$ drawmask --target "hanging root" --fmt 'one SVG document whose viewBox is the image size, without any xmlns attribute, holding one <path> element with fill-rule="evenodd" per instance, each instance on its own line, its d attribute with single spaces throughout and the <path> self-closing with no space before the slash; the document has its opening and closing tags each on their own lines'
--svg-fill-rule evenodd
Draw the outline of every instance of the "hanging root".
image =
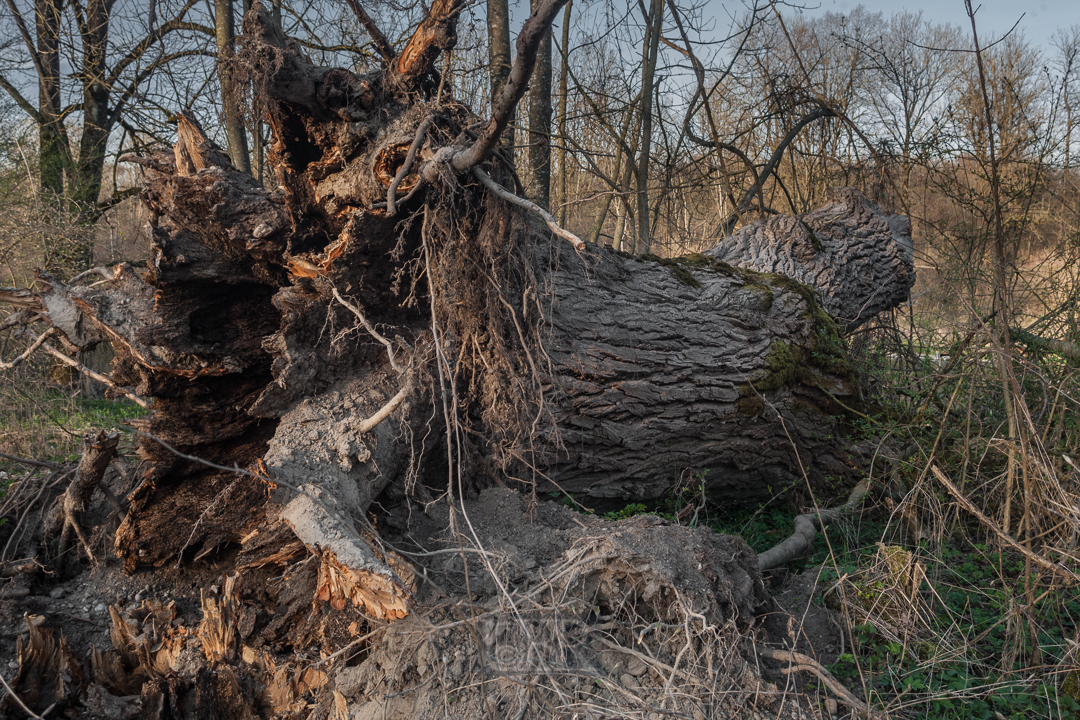
<svg viewBox="0 0 1080 720">
<path fill-rule="evenodd" d="M 433 338 L 440 375 L 434 392 L 447 392 L 446 422 L 453 431 L 456 462 L 478 462 L 478 473 L 463 468 L 459 477 L 505 476 L 531 483 L 539 453 L 558 443 L 558 432 L 544 395 L 548 377 L 543 338 L 544 300 L 546 289 L 538 278 L 540 263 L 548 261 L 548 252 L 539 251 L 524 214 L 497 194 L 475 183 L 445 193 L 429 192 L 421 230 L 423 265 L 418 268 L 430 292 Z"/>
<path fill-rule="evenodd" d="M 585 251 L 585 244 L 579 237 L 559 226 L 555 218 L 538 205 L 511 193 L 497 183 L 482 170 L 478 167 L 473 167 L 472 173 L 486 188 L 504 200 L 527 210 L 544 220 L 550 230 L 558 236 L 570 242 L 578 252 Z"/>
<path fill-rule="evenodd" d="M 389 362 L 392 368 L 399 374 L 403 374 L 406 370 L 396 362 L 394 347 L 391 341 L 379 333 L 357 306 L 344 299 L 336 287 L 332 288 L 333 297 L 344 307 L 354 314 L 371 336 L 386 347 Z"/>
</svg>

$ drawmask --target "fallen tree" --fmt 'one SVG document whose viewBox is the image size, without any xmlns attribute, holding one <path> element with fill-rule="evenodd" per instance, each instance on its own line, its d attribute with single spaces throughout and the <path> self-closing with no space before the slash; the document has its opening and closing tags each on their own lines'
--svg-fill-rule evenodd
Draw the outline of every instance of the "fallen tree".
<svg viewBox="0 0 1080 720">
<path fill-rule="evenodd" d="M 498 138 L 529 77 L 535 44 L 562 2 L 541 3 L 518 37 L 518 62 L 486 123 L 446 93 L 433 68 L 437 55 L 452 45 L 459 0 L 437 0 L 400 54 L 387 50 L 386 68 L 364 75 L 312 65 L 257 4 L 246 17 L 239 63 L 255 87 L 275 137 L 269 158 L 281 188 L 268 191 L 236 169 L 191 118 L 180 117 L 174 151 L 139 159 L 149 178 L 141 199 L 150 210 L 155 256 L 147 268 L 100 268 L 93 284 L 62 283 L 42 274 L 36 293 L 9 291 L 0 297 L 17 306 L 7 325 L 19 325 L 34 349 L 58 338 L 70 352 L 106 340 L 116 351 L 111 383 L 128 394 L 152 400 L 150 416 L 138 422 L 140 454 L 148 463 L 114 540 L 127 572 L 239 544 L 238 569 L 288 568 L 294 580 L 260 635 L 299 647 L 330 627 L 310 601 L 380 620 L 402 619 L 413 611 L 423 562 L 405 562 L 369 523 L 378 498 L 379 521 L 406 537 L 413 508 L 450 507 L 443 519 L 458 537 L 457 504 L 492 486 L 568 494 L 584 505 L 658 499 L 692 476 L 702 492 L 727 502 L 763 502 L 798 484 L 827 495 L 854 486 L 863 468 L 856 448 L 840 438 L 838 417 L 862 403 L 856 375 L 846 360 L 841 332 L 905 298 L 914 278 L 905 226 L 848 189 L 817 213 L 750 226 L 709 253 L 681 258 L 633 257 L 584 244 L 560 227 L 551 234 L 514 198 L 514 171 L 497 152 Z M 691 580 L 649 577 L 649 542 L 637 538 L 632 563 L 625 548 L 593 549 L 610 574 L 640 588 L 669 588 L 672 595 L 649 612 L 662 617 Z M 716 576 L 744 576 L 722 610 L 710 590 L 681 608 L 718 620 L 744 619 L 762 598 L 754 556 L 747 556 Z M 235 628 L 199 634 L 210 660 L 235 659 Z M 572 573 L 552 592 L 596 594 L 595 578 Z M 787 228 L 802 229 L 785 244 L 762 244 Z M 220 617 L 233 599 L 203 605 Z M 48 323 L 47 337 L 29 329 L 40 320 Z"/>
</svg>

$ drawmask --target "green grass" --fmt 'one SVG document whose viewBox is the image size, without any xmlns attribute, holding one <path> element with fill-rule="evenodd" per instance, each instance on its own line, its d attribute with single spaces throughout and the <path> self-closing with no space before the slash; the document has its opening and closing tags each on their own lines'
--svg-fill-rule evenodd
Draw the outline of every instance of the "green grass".
<svg viewBox="0 0 1080 720">
<path fill-rule="evenodd" d="M 127 421 L 145 415 L 146 411 L 129 400 L 93 400 L 73 398 L 55 389 L 32 393 L 9 388 L 0 394 L 3 408 L 0 412 L 0 451 L 16 456 L 55 462 L 64 462 L 77 459 L 80 453 L 83 435 L 94 429 L 113 428 L 128 434 Z M 11 463 L 0 459 L 0 470 L 7 469 Z"/>
<path fill-rule="evenodd" d="M 893 717 L 915 717 L 936 720 L 1007 720 L 1080 717 L 1080 674 L 1071 680 L 1054 675 L 1053 669 L 1063 663 L 1080 627 L 1080 593 L 1064 588 L 1053 589 L 1031 606 L 1030 619 L 1017 610 L 1026 603 L 1023 559 L 969 538 L 978 537 L 978 528 L 958 527 L 937 552 L 931 552 L 925 544 L 907 549 L 925 566 L 927 575 L 918 592 L 924 624 L 899 642 L 869 622 L 857 625 L 852 631 L 847 650 L 828 670 L 849 687 L 864 690 L 878 707 L 887 708 Z M 821 588 L 828 588 L 843 576 L 868 604 L 891 585 L 880 577 L 879 543 L 891 544 L 899 539 L 886 514 L 871 510 L 819 533 L 808 555 L 792 563 L 791 571 L 822 566 Z M 726 511 L 711 507 L 704 520 L 716 532 L 740 536 L 758 554 L 787 538 L 793 527 L 794 511 L 781 507 Z M 676 503 L 669 499 L 651 509 L 640 502 L 604 516 L 616 520 L 650 511 L 673 520 L 670 510 Z M 1037 646 L 1041 665 L 1032 668 Z M 1039 628 L 1033 638 L 1026 628 Z M 562 497 L 563 502 L 573 507 L 577 503 Z"/>
</svg>

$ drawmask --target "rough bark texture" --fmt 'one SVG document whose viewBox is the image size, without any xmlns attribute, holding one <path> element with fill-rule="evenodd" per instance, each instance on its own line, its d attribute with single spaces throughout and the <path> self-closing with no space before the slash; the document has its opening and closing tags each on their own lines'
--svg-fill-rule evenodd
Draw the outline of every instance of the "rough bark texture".
<svg viewBox="0 0 1080 720">
<path fill-rule="evenodd" d="M 701 256 L 667 260 L 599 251 L 585 261 L 565 251 L 553 280 L 550 353 L 559 385 L 554 397 L 564 451 L 553 456 L 546 473 L 560 488 L 586 503 L 604 498 L 628 501 L 660 498 L 683 478 L 700 472 L 713 496 L 734 504 L 764 501 L 803 482 L 803 469 L 816 490 L 828 492 L 830 483 L 849 483 L 862 465 L 848 458 L 832 414 L 859 403 L 859 389 L 831 319 L 817 307 L 814 290 L 782 276 L 755 273 Z"/>
<path fill-rule="evenodd" d="M 159 603 L 111 610 L 113 650 L 93 651 L 89 684 L 59 694 L 124 717 L 123 698 L 139 693 L 142 717 L 290 716 L 341 717 L 360 704 L 363 717 L 508 717 L 548 708 L 556 715 L 592 712 L 600 700 L 616 713 L 653 706 L 688 716 L 739 717 L 742 699 L 761 693 L 762 676 L 733 649 L 765 598 L 755 557 L 742 542 L 644 516 L 617 523 L 575 513 L 516 490 L 563 491 L 586 505 L 657 499 L 688 480 L 721 502 L 760 502 L 808 481 L 818 497 L 854 483 L 860 459 L 841 437 L 842 412 L 859 403 L 859 390 L 834 322 L 818 303 L 818 293 L 867 305 L 883 284 L 819 270 L 824 253 L 787 248 L 788 276 L 740 268 L 713 256 L 636 257 L 592 246 L 578 252 L 476 180 L 468 159 L 486 159 L 506 116 L 481 124 L 468 108 L 436 92 L 430 66 L 440 47 L 452 42 L 458 2 L 439 0 L 395 61 L 367 75 L 313 66 L 258 5 L 246 16 L 239 63 L 249 73 L 275 136 L 269 158 L 282 191 L 269 192 L 234 167 L 191 118 L 180 117 L 175 150 L 144 159 L 155 258 L 142 271 L 120 264 L 93 286 L 65 286 L 42 274 L 39 293 L 2 292 L 21 317 L 46 315 L 70 352 L 107 339 L 116 350 L 113 380 L 152 400 L 152 412 L 138 425 L 144 467 L 114 544 L 127 572 L 166 573 L 166 562 L 210 556 L 225 544 L 234 548 L 199 591 L 200 622 Z M 900 256 L 883 216 L 851 191 L 849 203 L 797 221 L 875 267 Z M 546 0 L 521 33 L 532 48 L 562 0 Z M 513 70 L 496 114 L 520 99 L 530 59 Z M 642 683 L 636 696 L 603 683 L 619 667 Z M 485 160 L 485 175 L 506 182 L 505 167 Z M 800 275 L 823 283 L 815 289 L 792 279 Z"/>
<path fill-rule="evenodd" d="M 797 216 L 777 216 L 746 226 L 707 252 L 709 256 L 761 272 L 780 274 L 811 286 L 821 293 L 823 306 L 840 324 L 845 333 L 850 332 L 874 316 L 905 301 L 915 280 L 909 218 L 901 215 L 887 215 L 852 187 L 833 192 L 830 203 L 812 212 Z"/>
<path fill-rule="evenodd" d="M 151 209 L 155 259 L 143 273 L 122 264 L 109 284 L 69 289 L 53 282 L 41 297 L 55 325 L 75 347 L 106 337 L 118 351 L 113 379 L 154 400 L 139 451 L 153 464 L 135 493 L 115 545 L 129 570 L 270 532 L 284 521 L 319 559 L 319 595 L 337 608 L 350 601 L 375 616 L 400 617 L 411 607 L 409 572 L 397 572 L 368 525 L 367 510 L 380 495 L 469 494 L 485 484 L 523 481 L 571 493 L 583 503 L 658 499 L 697 472 L 716 499 L 758 503 L 808 480 L 817 492 L 853 485 L 860 460 L 841 439 L 836 414 L 859 403 L 859 391 L 833 322 L 817 304 L 815 290 L 790 278 L 814 279 L 824 296 L 870 308 L 887 277 L 868 287 L 859 273 L 823 271 L 827 258 L 851 257 L 893 269 L 894 301 L 907 287 L 889 222 L 857 194 L 802 219 L 778 219 L 734 239 L 735 248 L 769 234 L 783 244 L 767 274 L 747 270 L 707 255 L 668 260 L 591 248 L 579 254 L 474 182 L 450 170 L 476 116 L 455 102 L 427 103 L 402 87 L 425 76 L 417 68 L 429 46 L 451 39 L 455 4 L 438 4 L 391 69 L 366 75 L 312 66 L 257 6 L 247 17 L 241 59 L 255 79 L 275 135 L 270 158 L 284 193 L 271 193 L 234 168 L 190 118 L 181 118 L 175 151 L 142 160 L 151 176 L 142 200 Z M 384 197 L 396 176 L 403 175 L 398 217 L 386 218 Z M 403 166 L 423 124 L 427 127 L 412 167 Z M 778 236 L 782 227 L 803 228 L 806 240 Z"/>
<path fill-rule="evenodd" d="M 490 477 L 504 471 L 572 494 L 584 503 L 658 499 L 692 473 L 703 473 L 708 490 L 730 502 L 760 502 L 808 479 L 818 492 L 852 485 L 861 465 L 840 439 L 835 415 L 859 403 L 859 390 L 832 321 L 817 305 L 814 290 L 791 279 L 812 280 L 839 316 L 857 320 L 904 295 L 911 274 L 886 219 L 853 190 L 819 212 L 753 226 L 707 255 L 672 260 L 629 256 L 595 248 L 579 255 L 564 243 L 550 240 L 502 201 L 439 170 L 436 151 L 456 138 L 472 116 L 459 104 L 409 106 L 391 91 L 402 81 L 392 72 L 359 78 L 344 70 L 313 67 L 257 12 L 246 18 L 243 60 L 265 79 L 262 89 L 275 139 L 270 155 L 285 195 L 270 193 L 233 167 L 190 119 L 182 119 L 175 153 L 144 160 L 152 175 L 142 200 L 151 208 L 157 257 L 143 274 L 121 265 L 109 285 L 44 294 L 55 322 L 76 346 L 105 335 L 117 349 L 115 380 L 155 400 L 140 450 L 155 465 L 136 492 L 116 543 L 129 568 L 240 538 L 288 504 L 297 487 L 324 493 L 331 499 L 307 510 L 355 517 L 344 531 L 361 557 L 363 512 L 384 489 L 417 479 L 439 492 L 448 450 L 436 440 L 451 420 L 437 398 L 454 392 L 460 420 L 488 441 L 452 441 L 449 455 Z M 455 244 L 426 245 L 420 200 L 403 200 L 400 223 L 378 208 L 422 122 L 434 118 L 403 190 L 420 184 L 427 214 L 457 224 Z M 523 267 L 495 257 L 486 275 L 452 276 L 456 253 L 517 244 L 529 252 Z M 335 293 L 362 309 L 410 366 L 399 373 Z M 516 450 L 498 446 L 514 423 L 503 396 L 516 394 L 534 424 Z M 482 363 L 505 362 L 493 373 L 431 367 L 432 352 Z M 181 453 L 279 480 L 278 503 L 265 504 L 273 481 L 239 476 L 175 455 L 162 442 Z M 366 432 L 358 428 L 406 385 L 417 387 L 387 421 Z M 732 258 L 741 247 L 762 275 L 711 257 Z M 499 343 L 526 345 L 525 356 L 483 354 Z M 441 37 L 429 22 L 417 32 Z M 431 307 L 442 328 L 431 334 Z M 478 317 L 453 316 L 460 305 Z M 390 572 L 384 579 L 405 592 Z"/>
<path fill-rule="evenodd" d="M 541 39 L 531 80 L 529 84 L 528 124 L 525 183 L 528 196 L 546 210 L 550 204 L 552 91 L 552 42 L 551 31 L 549 27 Z M 533 11 L 541 4 L 543 0 L 532 0 Z"/>
</svg>

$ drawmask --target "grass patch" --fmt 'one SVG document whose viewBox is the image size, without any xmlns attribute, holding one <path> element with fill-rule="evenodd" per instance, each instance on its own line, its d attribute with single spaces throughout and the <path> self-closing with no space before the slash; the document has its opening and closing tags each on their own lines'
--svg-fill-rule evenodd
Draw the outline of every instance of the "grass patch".
<svg viewBox="0 0 1080 720">
<path fill-rule="evenodd" d="M 23 390 L 16 386 L 7 386 L 0 391 L 0 450 L 10 455 L 54 462 L 75 461 L 80 455 L 83 435 L 95 428 L 115 428 L 127 434 L 131 430 L 125 426 L 129 420 L 144 416 L 146 411 L 129 400 L 106 400 L 72 397 L 59 389 Z M 9 469 L 10 462 L 0 459 L 0 469 Z"/>
</svg>

